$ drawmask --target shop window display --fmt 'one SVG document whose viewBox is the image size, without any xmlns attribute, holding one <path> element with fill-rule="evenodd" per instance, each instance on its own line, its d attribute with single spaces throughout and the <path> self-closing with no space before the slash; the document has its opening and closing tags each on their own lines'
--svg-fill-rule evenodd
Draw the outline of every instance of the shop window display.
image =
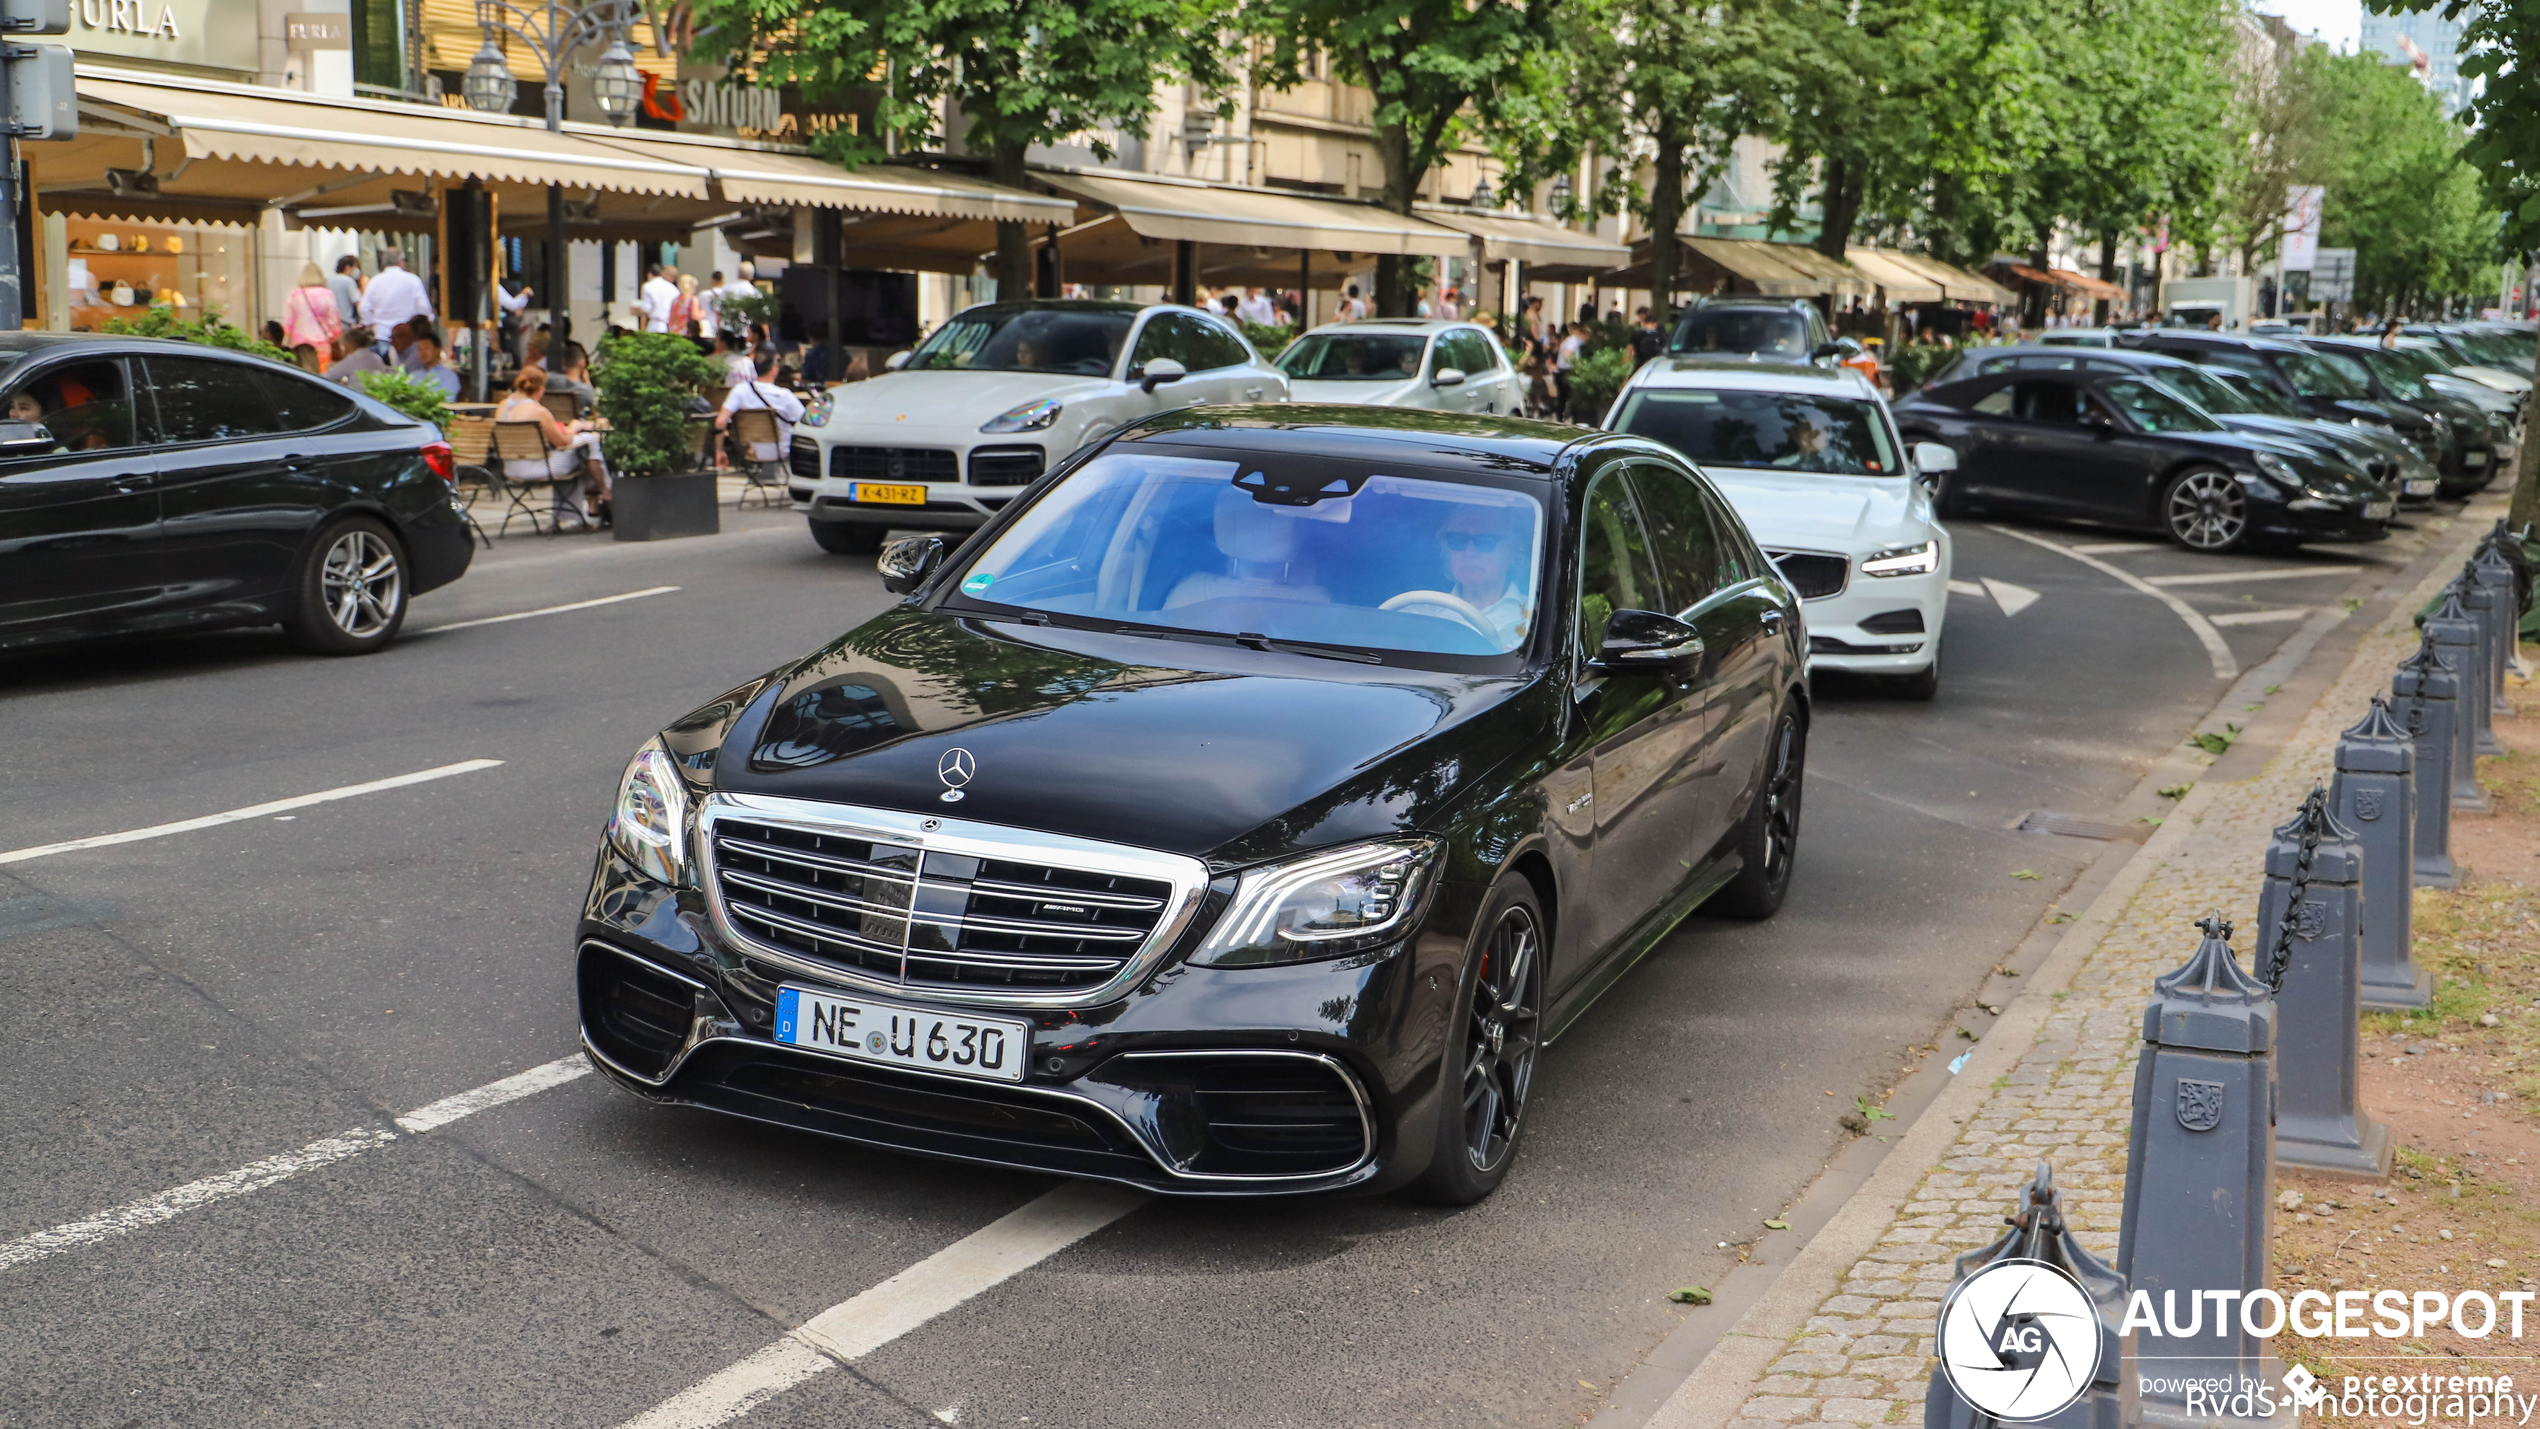
<svg viewBox="0 0 2540 1429">
<path fill-rule="evenodd" d="M 99 331 L 110 318 L 137 319 L 153 306 L 169 306 L 180 318 L 200 318 L 206 309 L 218 309 L 228 320 L 245 324 L 252 291 L 250 276 L 251 231 L 227 226 L 105 220 L 69 215 L 65 222 L 69 328 L 76 331 Z"/>
</svg>

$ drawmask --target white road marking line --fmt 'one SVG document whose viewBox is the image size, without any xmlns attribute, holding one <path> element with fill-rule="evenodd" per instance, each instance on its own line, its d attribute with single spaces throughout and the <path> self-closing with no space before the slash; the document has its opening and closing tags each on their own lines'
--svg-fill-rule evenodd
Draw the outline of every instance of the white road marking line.
<svg viewBox="0 0 2540 1429">
<path fill-rule="evenodd" d="M 2231 613 L 2209 617 L 2217 627 L 2230 627 L 2297 622 L 2310 616 L 2311 607 L 2296 607 Z"/>
<path fill-rule="evenodd" d="M 87 1218 L 0 1243 L 0 1270 L 152 1227 L 192 1209 L 267 1187 L 306 1171 L 352 1157 L 402 1139 L 400 1132 L 376 1126 L 351 1130 L 263 1160 L 116 1207 Z M 428 1105 L 394 1119 L 407 1135 L 422 1134 L 485 1110 L 579 1078 L 591 1069 L 578 1053 Z"/>
<path fill-rule="evenodd" d="M 446 623 L 408 632 L 409 636 L 419 636 L 516 621 L 608 605 L 678 591 L 679 586 L 659 586 L 606 597 L 598 598 L 508 614 Z"/>
<path fill-rule="evenodd" d="M 2113 554 L 2164 549 L 2159 543 L 2116 541 L 2078 544 L 2067 549 L 2092 554 Z"/>
<path fill-rule="evenodd" d="M 2041 598 L 2038 592 L 2018 585 L 1990 578 L 1984 578 L 1981 583 L 1985 591 L 1992 597 L 2006 617 L 2014 617 Z"/>
<path fill-rule="evenodd" d="M 432 781 L 499 766 L 503 760 L 479 758 L 358 784 L 345 786 L 195 818 L 120 832 L 0 852 L 0 865 L 76 851 L 148 840 L 273 815 L 289 810 Z"/>
<path fill-rule="evenodd" d="M 2006 526 L 1991 525 L 1992 531 L 2065 555 L 2167 605 L 2190 629 L 2207 651 L 2216 678 L 2227 681 L 2238 676 L 2240 668 L 2226 641 L 2210 621 L 2184 600 L 2108 562 L 2060 543 Z"/>
<path fill-rule="evenodd" d="M 619 1429 L 706 1429 L 731 1422 L 796 1384 L 870 1353 L 1119 1219 L 1149 1199 L 1148 1194 L 1102 1183 L 1072 1182 L 1061 1186 L 858 1295 L 819 1314 L 771 1344 L 623 1424 Z"/>
<path fill-rule="evenodd" d="M 2324 565 L 2311 567 L 2200 573 L 2148 578 L 2150 584 L 2164 587 L 2235 584 L 2245 582 L 2288 580 L 2356 574 L 2364 570 L 2364 565 Z"/>
<path fill-rule="evenodd" d="M 1948 582 L 1948 588 L 1952 594 L 1979 597 L 1988 595 L 1983 585 L 1976 582 L 1953 579 Z"/>
<path fill-rule="evenodd" d="M 591 1073 L 591 1064 L 578 1053 L 450 1097 L 395 1118 L 396 1124 L 408 1134 L 421 1134 L 474 1114 L 571 1081 Z"/>
<path fill-rule="evenodd" d="M 7 1268 L 130 1233 L 164 1222 L 186 1211 L 271 1185 L 305 1171 L 356 1155 L 397 1139 L 396 1133 L 378 1128 L 363 1128 L 313 1142 L 301 1148 L 120 1206 L 86 1219 L 57 1226 L 0 1245 L 0 1268 Z"/>
</svg>

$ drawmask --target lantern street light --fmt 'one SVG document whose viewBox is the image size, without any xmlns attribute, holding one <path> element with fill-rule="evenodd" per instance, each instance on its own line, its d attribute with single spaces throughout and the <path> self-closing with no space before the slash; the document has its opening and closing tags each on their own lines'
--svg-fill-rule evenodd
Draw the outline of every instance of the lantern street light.
<svg viewBox="0 0 2540 1429">
<path fill-rule="evenodd" d="M 625 38 L 641 12 L 642 0 L 594 0 L 576 7 L 559 0 L 476 0 L 476 16 L 485 42 L 472 60 L 460 86 L 466 104 L 479 112 L 508 113 L 517 97 L 518 86 L 505 61 L 501 36 L 511 38 L 530 51 L 545 71 L 544 102 L 546 129 L 561 133 L 565 96 L 563 76 L 570 55 L 604 39 L 609 43 L 592 74 L 593 100 L 612 125 L 621 126 L 634 114 L 644 83 Z M 551 316 L 554 348 L 559 350 L 569 337 L 566 267 L 565 207 L 562 185 L 548 186 L 547 306 Z"/>
<path fill-rule="evenodd" d="M 1471 196 L 1471 207 L 1478 210 L 1487 210 L 1495 207 L 1497 203 L 1497 196 L 1486 173 L 1478 179 Z"/>
</svg>

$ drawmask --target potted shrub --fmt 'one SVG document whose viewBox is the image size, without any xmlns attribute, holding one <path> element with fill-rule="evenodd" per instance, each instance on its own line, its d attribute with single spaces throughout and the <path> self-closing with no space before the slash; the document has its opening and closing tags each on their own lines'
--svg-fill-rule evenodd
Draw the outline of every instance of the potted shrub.
<svg viewBox="0 0 2540 1429">
<path fill-rule="evenodd" d="M 693 408 L 702 406 L 696 390 L 720 376 L 715 366 L 686 337 L 674 334 L 621 333 L 605 339 L 592 356 L 598 413 L 610 424 L 601 446 L 614 476 L 614 537 L 623 542 L 715 534 L 719 529 L 717 481 L 710 457 L 701 465 L 691 452 Z"/>
</svg>

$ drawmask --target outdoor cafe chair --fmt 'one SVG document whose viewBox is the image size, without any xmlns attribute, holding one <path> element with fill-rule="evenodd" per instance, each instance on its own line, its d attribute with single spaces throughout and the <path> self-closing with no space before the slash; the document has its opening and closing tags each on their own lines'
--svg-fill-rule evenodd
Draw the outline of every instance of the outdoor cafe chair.
<svg viewBox="0 0 2540 1429">
<path fill-rule="evenodd" d="M 515 515 L 528 518 L 534 531 L 556 534 L 562 531 L 561 506 L 554 501 L 563 488 L 585 480 L 579 465 L 568 474 L 535 478 L 512 477 L 502 467 L 513 462 L 533 462 L 545 469 L 551 452 L 543 425 L 531 420 L 494 422 L 494 452 L 499 461 L 491 468 L 498 476 L 511 504 L 503 520 L 504 529 Z M 540 527 L 541 515 L 528 499 L 542 488 L 549 494 L 551 509 L 546 515 L 548 526 Z M 589 520 L 576 507 L 573 512 L 582 529 L 589 529 Z"/>
<path fill-rule="evenodd" d="M 789 471 L 780 442 L 780 429 L 774 412 L 763 408 L 739 410 L 733 414 L 732 435 L 736 449 L 737 465 L 745 484 L 735 509 L 744 509 L 752 492 L 760 493 L 765 505 L 771 509 L 776 505 L 775 494 L 787 489 Z M 780 455 L 774 460 L 757 460 L 753 454 L 758 446 L 776 447 Z"/>
<path fill-rule="evenodd" d="M 560 392 L 548 392 L 542 394 L 539 400 L 556 418 L 559 423 L 569 423 L 581 417 L 578 400 L 573 394 Z"/>
<path fill-rule="evenodd" d="M 480 497 L 492 497 L 505 489 L 490 460 L 494 424 L 490 418 L 453 415 L 446 433 L 454 458 L 453 487 L 462 494 L 462 514 L 470 531 L 490 549 L 493 537 L 485 532 L 473 508 Z"/>
</svg>

